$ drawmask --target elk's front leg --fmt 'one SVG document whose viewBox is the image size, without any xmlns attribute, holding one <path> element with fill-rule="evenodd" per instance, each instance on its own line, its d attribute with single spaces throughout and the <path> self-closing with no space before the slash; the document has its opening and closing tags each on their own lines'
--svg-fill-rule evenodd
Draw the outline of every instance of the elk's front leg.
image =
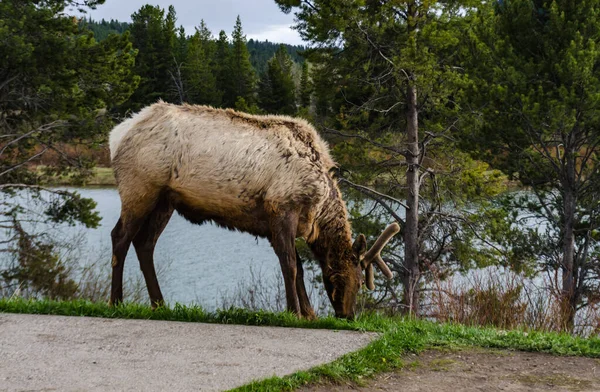
<svg viewBox="0 0 600 392">
<path fill-rule="evenodd" d="M 297 278 L 297 271 L 295 245 L 295 238 L 298 219 L 295 214 L 290 213 L 271 222 L 271 243 L 274 250 L 279 259 L 285 285 L 287 305 L 287 310 L 300 316 L 302 315 L 299 298 L 298 298 L 296 282 Z"/>
<path fill-rule="evenodd" d="M 297 267 L 296 280 L 296 287 L 302 316 L 310 320 L 316 319 L 314 311 L 312 307 L 305 287 L 304 278 L 304 273 L 302 263 L 297 250 L 295 250 L 296 262 Z"/>
</svg>

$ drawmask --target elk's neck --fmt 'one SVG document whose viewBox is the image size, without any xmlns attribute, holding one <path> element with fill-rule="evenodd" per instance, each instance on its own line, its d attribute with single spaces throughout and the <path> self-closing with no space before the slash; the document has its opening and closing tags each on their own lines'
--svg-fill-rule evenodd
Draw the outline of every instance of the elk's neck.
<svg viewBox="0 0 600 392">
<path fill-rule="evenodd" d="M 317 223 L 319 233 L 316 239 L 309 244 L 314 254 L 321 262 L 321 264 L 325 263 L 328 253 L 334 256 L 329 259 L 335 262 L 349 259 L 344 254 L 352 251 L 352 234 L 345 203 L 341 197 L 341 194 L 335 183 L 329 183 L 332 187 L 329 197 L 323 205 L 323 208 L 318 218 Z M 330 267 L 336 268 L 335 264 Z"/>
</svg>

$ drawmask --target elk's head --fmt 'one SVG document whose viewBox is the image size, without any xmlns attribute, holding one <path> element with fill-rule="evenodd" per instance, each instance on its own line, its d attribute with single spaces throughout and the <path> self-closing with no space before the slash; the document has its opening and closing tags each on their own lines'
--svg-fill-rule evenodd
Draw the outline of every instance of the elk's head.
<svg viewBox="0 0 600 392">
<path fill-rule="evenodd" d="M 388 242 L 400 229 L 397 223 L 390 224 L 375 242 L 371 248 L 367 251 L 367 245 L 365 236 L 361 234 L 357 237 L 353 244 L 351 249 L 342 252 L 341 257 L 347 259 L 338 264 L 344 266 L 342 269 L 323 276 L 324 284 L 329 298 L 335 311 L 336 317 L 352 319 L 355 313 L 356 299 L 359 290 L 363 283 L 366 283 L 367 288 L 371 290 L 374 289 L 374 282 L 373 263 L 375 263 L 378 267 L 389 280 L 393 277 L 392 273 L 381 257 L 380 252 Z M 327 257 L 340 257 L 340 254 L 334 255 L 332 251 Z M 364 270 L 366 279 L 362 277 Z"/>
</svg>

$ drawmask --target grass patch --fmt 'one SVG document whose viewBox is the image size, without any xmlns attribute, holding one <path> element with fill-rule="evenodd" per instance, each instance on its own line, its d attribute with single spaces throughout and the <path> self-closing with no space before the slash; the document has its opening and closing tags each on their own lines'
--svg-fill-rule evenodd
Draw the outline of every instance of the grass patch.
<svg viewBox="0 0 600 392">
<path fill-rule="evenodd" d="M 515 380 L 532 387 L 546 387 L 550 388 L 559 387 L 572 391 L 577 391 L 590 390 L 593 386 L 591 381 L 575 378 L 565 374 L 557 374 L 549 376 L 538 376 L 531 374 L 521 375 L 514 377 Z"/>
<path fill-rule="evenodd" d="M 88 180 L 86 182 L 87 185 L 96 185 L 101 186 L 116 185 L 116 183 L 113 172 L 113 168 L 101 167 L 95 167 L 93 170 L 93 176 Z"/>
<path fill-rule="evenodd" d="M 258 326 L 272 326 L 306 328 L 336 329 L 366 331 L 375 328 L 380 331 L 385 329 L 385 324 L 390 322 L 382 317 L 380 325 L 370 321 L 367 326 L 359 322 L 350 322 L 332 317 L 324 318 L 314 321 L 299 319 L 291 313 L 277 313 L 239 309 L 219 310 L 215 312 L 207 312 L 198 306 L 186 306 L 178 304 L 172 307 L 162 307 L 153 311 L 149 306 L 132 303 L 111 307 L 106 303 L 81 300 L 65 301 L 41 300 L 26 300 L 19 298 L 0 299 L 0 312 L 73 316 L 82 316 L 108 318 L 159 320 L 173 321 L 247 325 Z"/>
<path fill-rule="evenodd" d="M 446 371 L 450 370 L 451 366 L 457 363 L 456 362 L 456 361 L 450 359 L 442 358 L 440 359 L 435 359 L 430 362 L 429 365 L 433 371 Z"/>
<path fill-rule="evenodd" d="M 473 346 L 487 348 L 506 349 L 600 358 L 600 338 L 585 339 L 565 334 L 500 330 L 452 324 L 442 324 L 421 320 L 385 317 L 377 315 L 364 315 L 352 322 L 329 317 L 314 321 L 300 320 L 288 313 L 253 312 L 241 309 L 232 309 L 208 312 L 197 306 L 176 305 L 171 308 L 166 307 L 153 311 L 147 306 L 136 304 L 129 304 L 111 307 L 104 303 L 94 303 L 86 301 L 31 301 L 18 299 L 0 299 L 0 312 L 135 319 L 161 320 L 306 328 L 319 328 L 379 332 L 380 337 L 361 350 L 346 355 L 331 363 L 284 377 L 276 377 L 255 382 L 239 388 L 234 391 L 269 391 L 290 390 L 311 383 L 361 382 L 378 373 L 404 367 L 401 357 L 409 352 L 417 353 L 425 349 Z"/>
<path fill-rule="evenodd" d="M 112 168 L 104 167 L 93 167 L 91 176 L 85 179 L 84 183 L 82 184 L 71 175 L 55 176 L 51 176 L 46 179 L 45 185 L 56 186 L 82 185 L 85 186 L 114 186 L 116 183 Z M 44 170 L 44 166 L 41 165 L 36 167 L 36 172 L 41 175 Z"/>
<path fill-rule="evenodd" d="M 423 366 L 421 362 L 418 360 L 414 360 L 405 365 L 404 368 L 408 369 L 413 371 L 418 369 L 422 367 Z"/>
</svg>

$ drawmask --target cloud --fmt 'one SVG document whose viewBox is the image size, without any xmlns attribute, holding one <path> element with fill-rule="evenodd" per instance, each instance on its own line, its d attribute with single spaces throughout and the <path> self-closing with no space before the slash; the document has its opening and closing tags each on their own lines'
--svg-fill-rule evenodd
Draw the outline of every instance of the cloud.
<svg viewBox="0 0 600 392">
<path fill-rule="evenodd" d="M 268 40 L 268 41 L 276 43 L 285 43 L 295 45 L 307 45 L 300 37 L 297 31 L 293 30 L 289 24 L 277 24 L 275 25 L 266 25 L 262 31 L 255 33 L 247 33 L 247 38 L 262 41 Z"/>
</svg>

